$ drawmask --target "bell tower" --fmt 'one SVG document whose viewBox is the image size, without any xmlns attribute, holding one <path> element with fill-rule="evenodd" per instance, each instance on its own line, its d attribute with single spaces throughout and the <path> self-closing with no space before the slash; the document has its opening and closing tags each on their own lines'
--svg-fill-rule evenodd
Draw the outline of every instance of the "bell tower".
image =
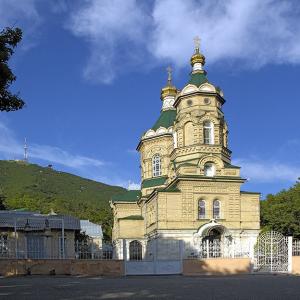
<svg viewBox="0 0 300 300">
<path fill-rule="evenodd" d="M 231 167 L 231 152 L 228 148 L 228 129 L 222 108 L 225 102 L 223 92 L 217 87 L 210 83 L 207 77 L 207 73 L 204 69 L 205 61 L 205 57 L 200 51 L 200 40 L 197 36 L 195 39 L 195 48 L 194 53 L 190 59 L 192 68 L 189 81 L 181 91 L 177 95 L 174 105 L 177 111 L 177 114 L 174 126 L 174 150 L 171 156 L 171 161 L 173 161 L 175 176 L 182 175 L 191 175 L 222 176 L 226 173 L 223 169 Z M 237 172 L 231 172 L 232 174 Z"/>
</svg>

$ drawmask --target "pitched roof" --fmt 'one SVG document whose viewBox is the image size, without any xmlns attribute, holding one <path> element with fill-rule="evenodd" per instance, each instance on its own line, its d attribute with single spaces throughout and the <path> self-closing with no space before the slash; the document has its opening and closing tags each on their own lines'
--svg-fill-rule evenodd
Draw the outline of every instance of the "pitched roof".
<svg viewBox="0 0 300 300">
<path fill-rule="evenodd" d="M 160 186 L 164 184 L 167 178 L 167 176 L 163 176 L 159 177 L 156 177 L 148 179 L 143 180 L 142 183 L 142 188 L 147 188 L 151 187 Z"/>
<path fill-rule="evenodd" d="M 156 131 L 159 127 L 170 128 L 168 127 L 173 126 L 176 116 L 176 110 L 170 109 L 168 110 L 162 111 L 158 119 L 152 128 L 152 129 Z"/>
<path fill-rule="evenodd" d="M 118 194 L 115 195 L 111 197 L 112 202 L 135 202 L 139 200 L 141 196 L 141 191 L 139 190 L 129 190 L 124 193 Z"/>
<path fill-rule="evenodd" d="M 0 228 L 13 228 L 16 226 L 18 230 L 22 230 L 26 228 L 29 229 L 44 230 L 46 227 L 52 229 L 62 229 L 63 226 L 65 230 L 80 230 L 80 220 L 74 217 L 66 215 L 45 215 L 33 212 L 29 212 L 9 210 L 10 211 L 0 211 Z"/>
</svg>

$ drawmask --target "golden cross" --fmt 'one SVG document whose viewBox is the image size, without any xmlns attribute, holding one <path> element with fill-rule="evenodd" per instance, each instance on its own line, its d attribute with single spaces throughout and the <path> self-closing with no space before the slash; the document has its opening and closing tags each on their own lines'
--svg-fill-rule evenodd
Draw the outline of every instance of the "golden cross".
<svg viewBox="0 0 300 300">
<path fill-rule="evenodd" d="M 168 84 L 171 84 L 172 78 L 172 69 L 169 65 L 166 70 L 167 70 L 168 74 Z"/>
<path fill-rule="evenodd" d="M 194 41 L 195 46 L 195 50 L 198 51 L 200 50 L 200 41 L 201 41 L 199 37 L 200 36 L 195 36 Z"/>
</svg>

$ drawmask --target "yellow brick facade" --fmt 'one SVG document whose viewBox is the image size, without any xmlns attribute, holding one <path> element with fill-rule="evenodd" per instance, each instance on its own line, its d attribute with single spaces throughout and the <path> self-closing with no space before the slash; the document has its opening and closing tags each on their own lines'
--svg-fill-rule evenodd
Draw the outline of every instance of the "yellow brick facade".
<svg viewBox="0 0 300 300">
<path fill-rule="evenodd" d="M 260 228 L 259 193 L 253 193 L 241 192 L 241 186 L 245 181 L 240 174 L 240 167 L 231 165 L 231 152 L 228 146 L 228 128 L 222 108 L 225 103 L 223 92 L 209 82 L 203 69 L 203 65 L 193 61 L 197 55 L 196 51 L 192 58 L 192 72 L 189 83 L 179 92 L 172 84 L 170 80 L 162 92 L 161 98 L 163 103 L 161 114 L 156 124 L 143 135 L 137 149 L 140 153 L 141 176 L 142 180 L 141 193 L 138 199 L 112 201 L 114 216 L 113 241 L 127 238 L 134 239 L 171 238 L 184 240 L 187 244 L 211 234 L 213 229 L 218 230 L 222 238 L 231 238 L 246 241 L 252 241 L 257 237 Z M 200 210 L 200 200 L 203 207 Z"/>
</svg>

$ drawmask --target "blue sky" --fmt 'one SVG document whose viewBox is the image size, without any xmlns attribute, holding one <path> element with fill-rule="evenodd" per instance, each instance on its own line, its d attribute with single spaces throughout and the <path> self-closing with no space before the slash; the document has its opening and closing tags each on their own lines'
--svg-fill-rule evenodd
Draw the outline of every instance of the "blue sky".
<svg viewBox="0 0 300 300">
<path fill-rule="evenodd" d="M 107 183 L 135 187 L 140 183 L 139 157 L 135 150 L 141 134 L 152 126 L 158 117 L 161 107 L 160 90 L 166 81 L 166 66 L 171 65 L 174 70 L 174 83 L 180 90 L 188 80 L 190 70 L 189 59 L 193 52 L 193 36 L 201 36 L 201 47 L 207 62 L 205 67 L 210 81 L 223 89 L 227 101 L 223 109 L 230 129 L 229 144 L 233 154 L 233 163 L 241 166 L 243 176 L 250 179 L 243 189 L 262 192 L 263 196 L 291 186 L 300 175 L 299 96 L 298 90 L 300 74 L 300 30 L 299 25 L 300 4 L 296 1 L 246 0 L 217 1 L 175 0 L 145 1 L 121 0 L 49 1 L 35 0 L 0 0 L 0 26 L 20 26 L 24 32 L 23 42 L 17 49 L 10 64 L 18 78 L 12 89 L 19 92 L 28 105 L 22 111 L 0 114 L 0 159 L 22 159 L 24 136 L 28 139 L 30 161 L 44 165 L 51 163 L 55 168 Z"/>
</svg>

